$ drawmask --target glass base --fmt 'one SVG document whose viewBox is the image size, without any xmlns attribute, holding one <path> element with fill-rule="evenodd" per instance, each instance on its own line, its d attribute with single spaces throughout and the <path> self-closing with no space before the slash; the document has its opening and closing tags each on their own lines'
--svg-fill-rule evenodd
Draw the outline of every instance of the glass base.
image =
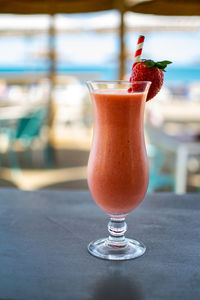
<svg viewBox="0 0 200 300">
<path fill-rule="evenodd" d="M 135 240 L 126 238 L 125 241 L 126 241 L 126 245 L 121 247 L 111 246 L 110 247 L 108 238 L 104 238 L 96 241 L 91 242 L 88 246 L 88 249 L 89 253 L 99 258 L 109 260 L 125 260 L 134 259 L 141 256 L 145 253 L 146 249 L 145 245 Z"/>
</svg>

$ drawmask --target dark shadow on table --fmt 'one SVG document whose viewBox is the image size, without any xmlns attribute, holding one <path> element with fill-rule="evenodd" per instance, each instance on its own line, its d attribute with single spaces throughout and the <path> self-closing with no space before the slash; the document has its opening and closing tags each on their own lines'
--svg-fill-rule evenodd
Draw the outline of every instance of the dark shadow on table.
<svg viewBox="0 0 200 300">
<path fill-rule="evenodd" d="M 125 266 L 124 266 L 122 262 L 111 262 L 111 263 L 108 268 L 108 274 L 106 274 L 96 283 L 95 287 L 94 294 L 92 294 L 92 300 L 100 300 L 104 299 L 115 300 L 144 300 L 144 296 L 143 296 L 141 288 L 136 282 L 129 278 L 128 274 L 126 274 Z"/>
<path fill-rule="evenodd" d="M 12 182 L 8 180 L 1 178 L 0 179 L 0 187 L 11 187 L 16 188 L 17 186 Z"/>
<path fill-rule="evenodd" d="M 71 189 L 75 190 L 73 189 L 80 190 L 87 190 L 88 188 L 87 180 L 85 179 L 81 180 L 79 180 L 67 181 L 53 184 L 45 186 L 42 188 L 41 189 Z"/>
</svg>

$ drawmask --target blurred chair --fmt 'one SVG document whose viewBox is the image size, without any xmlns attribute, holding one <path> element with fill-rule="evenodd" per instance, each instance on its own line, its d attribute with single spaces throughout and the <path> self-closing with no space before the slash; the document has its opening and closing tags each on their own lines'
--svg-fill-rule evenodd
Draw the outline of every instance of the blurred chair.
<svg viewBox="0 0 200 300">
<path fill-rule="evenodd" d="M 35 111 L 19 119 L 15 129 L 8 130 L 9 134 L 8 157 L 8 162 L 11 169 L 20 169 L 19 164 L 19 162 L 16 149 L 16 144 L 26 151 L 26 156 L 22 154 L 22 159 L 26 159 L 28 161 L 33 158 L 31 156 L 32 150 L 32 146 L 35 141 L 35 140 L 40 138 L 41 130 L 44 124 L 46 119 L 46 115 L 47 111 L 46 107 L 41 107 Z"/>
<path fill-rule="evenodd" d="M 43 107 L 37 110 L 29 115 L 21 118 L 18 123 L 16 131 L 16 135 L 14 136 L 14 140 L 20 140 L 23 145 L 26 146 L 31 144 L 34 139 L 35 138 L 39 136 L 40 132 L 45 120 L 46 116 L 46 109 L 47 108 Z"/>
<path fill-rule="evenodd" d="M 163 168 L 165 161 L 164 155 L 156 146 L 151 144 L 147 144 L 147 153 L 149 161 L 150 171 L 150 177 L 149 181 L 148 192 L 153 192 L 164 188 L 168 188 L 168 187 L 174 190 L 174 179 L 172 175 L 171 174 L 163 173 Z"/>
</svg>

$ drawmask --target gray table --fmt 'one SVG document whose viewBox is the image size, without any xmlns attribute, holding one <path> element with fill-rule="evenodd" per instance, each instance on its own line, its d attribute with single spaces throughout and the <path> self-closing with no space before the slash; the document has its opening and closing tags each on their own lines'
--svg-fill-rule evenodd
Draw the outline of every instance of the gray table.
<svg viewBox="0 0 200 300">
<path fill-rule="evenodd" d="M 127 235 L 143 241 L 147 246 L 147 251 L 145 255 L 135 260 L 120 262 L 105 261 L 93 257 L 87 253 L 87 245 L 91 240 L 105 236 L 106 232 L 107 217 L 93 202 L 88 191 L 48 191 L 26 192 L 10 189 L 0 189 L 0 299 L 26 299 L 30 300 L 45 299 L 89 300 L 110 299 L 153 300 L 200 299 L 200 195 L 186 195 L 160 194 L 148 195 L 140 206 L 127 217 L 128 229 Z"/>
</svg>

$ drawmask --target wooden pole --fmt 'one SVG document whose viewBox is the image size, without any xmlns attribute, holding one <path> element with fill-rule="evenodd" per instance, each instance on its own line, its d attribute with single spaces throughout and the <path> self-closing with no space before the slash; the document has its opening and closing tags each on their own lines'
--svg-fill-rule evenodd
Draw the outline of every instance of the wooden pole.
<svg viewBox="0 0 200 300">
<path fill-rule="evenodd" d="M 120 26 L 119 30 L 120 44 L 120 54 L 119 58 L 120 60 L 119 77 L 120 80 L 124 79 L 125 73 L 125 62 L 126 58 L 125 49 L 125 44 L 124 40 L 125 34 L 125 25 L 124 21 L 125 11 L 122 7 L 120 10 Z"/>
<path fill-rule="evenodd" d="M 54 118 L 54 114 L 53 93 L 56 81 L 56 60 L 55 39 L 55 19 L 54 15 L 50 15 L 49 34 L 48 57 L 49 55 L 49 73 L 50 89 L 49 94 L 48 109 L 47 107 L 48 113 L 47 121 L 48 129 L 48 138 L 47 151 L 47 155 L 46 159 L 49 166 L 53 166 L 55 162 L 55 155 L 53 146 L 51 142 L 52 127 L 53 125 Z"/>
<path fill-rule="evenodd" d="M 48 115 L 48 123 L 50 130 L 53 122 L 53 92 L 55 84 L 56 78 L 56 59 L 55 40 L 55 19 L 54 15 L 52 15 L 50 16 L 49 35 L 49 46 L 48 44 L 49 50 L 49 65 L 50 63 L 49 70 L 50 89 L 49 97 L 48 110 L 49 114 Z"/>
</svg>

